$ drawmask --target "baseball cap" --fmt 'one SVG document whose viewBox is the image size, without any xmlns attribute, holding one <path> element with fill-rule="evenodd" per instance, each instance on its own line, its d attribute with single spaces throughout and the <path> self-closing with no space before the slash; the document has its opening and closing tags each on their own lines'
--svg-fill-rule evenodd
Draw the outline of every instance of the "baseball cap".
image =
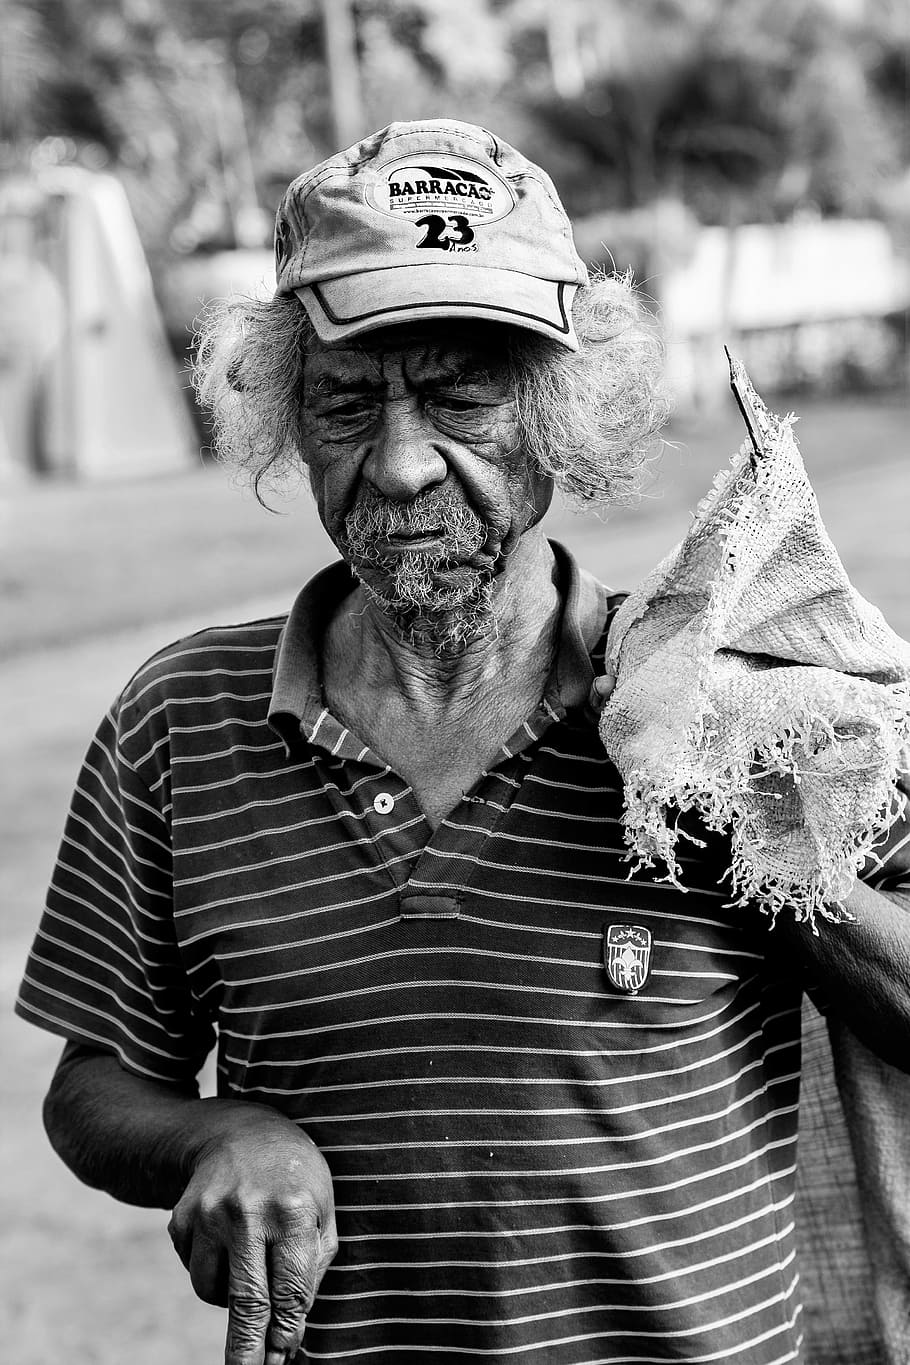
<svg viewBox="0 0 910 1365">
<path fill-rule="evenodd" d="M 481 127 L 452 120 L 395 122 L 299 176 L 287 188 L 276 216 L 276 292 L 298 294 L 319 337 L 331 343 L 389 325 L 429 319 L 480 318 L 529 329 L 578 350 L 570 306 L 577 287 L 587 282 L 587 271 L 575 249 L 569 219 L 547 174 L 509 145 Z"/>
</svg>

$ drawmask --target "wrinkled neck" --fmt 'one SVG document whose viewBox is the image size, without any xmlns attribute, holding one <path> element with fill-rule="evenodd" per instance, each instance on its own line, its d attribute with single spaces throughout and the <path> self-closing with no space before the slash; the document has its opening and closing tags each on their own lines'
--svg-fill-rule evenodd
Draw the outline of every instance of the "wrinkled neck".
<svg viewBox="0 0 910 1365">
<path fill-rule="evenodd" d="M 492 612 L 485 633 L 466 642 L 457 652 L 439 654 L 429 642 L 402 638 L 393 619 L 361 588 L 343 604 L 331 628 L 327 648 L 332 651 L 335 677 L 345 678 L 344 668 L 357 668 L 356 690 L 375 689 L 378 695 L 392 689 L 410 711 L 424 714 L 446 709 L 465 710 L 477 696 L 506 687 L 520 686 L 538 691 L 549 672 L 560 609 L 552 550 L 538 527 L 523 536 L 494 581 Z"/>
</svg>

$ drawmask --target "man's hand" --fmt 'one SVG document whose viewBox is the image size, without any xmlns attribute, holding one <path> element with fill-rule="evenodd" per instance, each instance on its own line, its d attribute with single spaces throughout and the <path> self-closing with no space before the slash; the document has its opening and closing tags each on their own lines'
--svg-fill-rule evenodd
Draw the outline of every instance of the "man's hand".
<svg viewBox="0 0 910 1365">
<path fill-rule="evenodd" d="M 615 672 L 609 665 L 605 665 L 605 673 L 594 678 L 589 693 L 587 706 L 594 719 L 598 719 L 615 686 L 616 680 Z"/>
<path fill-rule="evenodd" d="M 254 1123 L 202 1147 L 188 1185 L 175 1208 L 167 1230 L 201 1300 L 229 1309 L 225 1357 L 226 1365 L 283 1365 L 294 1358 L 303 1337 L 305 1320 L 323 1276 L 337 1249 L 331 1176 L 324 1158 L 304 1135 L 287 1126 L 267 1124 L 264 1129 Z"/>
<path fill-rule="evenodd" d="M 199 1099 L 189 1087 L 182 1089 L 129 1073 L 111 1053 L 71 1042 L 66 1045 L 44 1106 L 45 1127 L 56 1151 L 81 1181 L 139 1207 L 174 1208 L 168 1231 L 201 1299 L 230 1309 L 226 1355 L 228 1365 L 281 1365 L 299 1349 L 306 1314 L 337 1247 L 331 1175 L 320 1152 L 292 1121 L 267 1105 L 229 1099 Z"/>
</svg>

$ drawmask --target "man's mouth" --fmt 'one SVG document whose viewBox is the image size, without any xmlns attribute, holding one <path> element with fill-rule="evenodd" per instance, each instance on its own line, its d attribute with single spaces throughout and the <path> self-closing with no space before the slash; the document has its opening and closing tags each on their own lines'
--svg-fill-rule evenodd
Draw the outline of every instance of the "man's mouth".
<svg viewBox="0 0 910 1365">
<path fill-rule="evenodd" d="M 435 528 L 413 531 L 400 530 L 388 536 L 385 543 L 393 548 L 421 549 L 435 544 L 446 534 L 441 526 Z"/>
</svg>

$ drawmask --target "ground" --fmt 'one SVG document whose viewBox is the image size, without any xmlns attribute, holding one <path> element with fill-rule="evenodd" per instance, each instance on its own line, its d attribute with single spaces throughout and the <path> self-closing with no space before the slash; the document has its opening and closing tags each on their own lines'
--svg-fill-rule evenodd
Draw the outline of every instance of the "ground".
<svg viewBox="0 0 910 1365">
<path fill-rule="evenodd" d="M 75 771 L 92 729 L 119 686 L 152 649 L 204 623 L 245 619 L 286 607 L 298 585 L 332 553 L 305 494 L 281 516 L 271 516 L 229 486 L 223 470 L 202 467 L 192 474 L 102 488 L 39 485 L 9 490 L 0 506 L 0 533 L 10 550 L 0 574 L 0 764 L 7 788 L 0 880 L 4 916 L 0 982 L 0 1040 L 6 1067 L 5 1121 L 0 1138 L 0 1257 L 5 1268 L 0 1297 L 0 1334 L 10 1358 L 63 1359 L 83 1365 L 215 1365 L 222 1352 L 223 1314 L 196 1301 L 165 1234 L 167 1213 L 129 1209 L 79 1185 L 53 1156 L 40 1125 L 40 1103 L 61 1044 L 11 1016 L 11 1004 L 40 908 Z M 910 482 L 906 403 L 897 401 L 802 405 L 797 432 L 826 523 L 857 589 L 882 608 L 896 630 L 910 637 L 908 513 Z M 602 522 L 553 508 L 550 533 L 568 544 L 585 564 L 616 587 L 631 586 L 681 537 L 690 510 L 743 436 L 732 402 L 729 414 L 673 432 L 658 482 L 641 505 Z"/>
</svg>

